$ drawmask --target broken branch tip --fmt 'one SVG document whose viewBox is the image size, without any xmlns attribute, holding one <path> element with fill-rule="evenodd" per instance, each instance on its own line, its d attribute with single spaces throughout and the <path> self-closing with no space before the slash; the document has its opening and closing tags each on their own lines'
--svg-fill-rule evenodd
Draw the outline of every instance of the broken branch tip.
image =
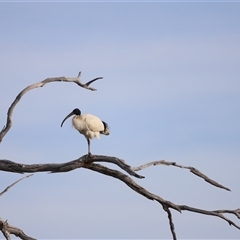
<svg viewBox="0 0 240 240">
<path fill-rule="evenodd" d="M 81 70 L 78 74 L 77 78 L 79 78 L 81 75 Z"/>
</svg>

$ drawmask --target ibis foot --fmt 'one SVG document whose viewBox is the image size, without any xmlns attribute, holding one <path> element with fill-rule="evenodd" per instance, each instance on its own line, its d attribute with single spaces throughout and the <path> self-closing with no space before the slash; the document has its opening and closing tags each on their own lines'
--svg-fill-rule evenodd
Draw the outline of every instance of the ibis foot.
<svg viewBox="0 0 240 240">
<path fill-rule="evenodd" d="M 92 158 L 93 155 L 89 152 L 86 156 L 88 158 Z"/>
<path fill-rule="evenodd" d="M 93 156 L 90 152 L 86 155 L 86 161 L 90 158 L 94 157 Z"/>
</svg>

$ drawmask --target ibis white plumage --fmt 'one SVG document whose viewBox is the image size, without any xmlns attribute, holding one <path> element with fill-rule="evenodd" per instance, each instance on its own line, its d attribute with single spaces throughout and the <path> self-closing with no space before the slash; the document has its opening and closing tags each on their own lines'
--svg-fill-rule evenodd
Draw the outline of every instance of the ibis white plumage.
<svg viewBox="0 0 240 240">
<path fill-rule="evenodd" d="M 74 115 L 75 115 L 72 119 L 72 123 L 75 129 L 85 136 L 86 139 L 88 144 L 88 155 L 91 155 L 90 148 L 90 139 L 92 139 L 96 137 L 100 140 L 100 134 L 107 135 L 111 134 L 110 133 L 109 127 L 107 123 L 101 120 L 96 116 L 89 114 L 85 114 L 81 115 L 81 111 L 77 108 L 70 113 L 65 117 L 61 124 L 61 128 L 65 120 Z"/>
</svg>

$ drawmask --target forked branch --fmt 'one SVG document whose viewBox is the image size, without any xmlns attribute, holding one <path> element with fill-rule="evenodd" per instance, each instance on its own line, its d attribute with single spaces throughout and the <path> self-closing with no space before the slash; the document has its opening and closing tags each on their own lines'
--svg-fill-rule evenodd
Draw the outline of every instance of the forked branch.
<svg viewBox="0 0 240 240">
<path fill-rule="evenodd" d="M 161 161 L 155 161 L 147 163 L 138 167 L 132 167 L 133 172 L 134 171 L 138 171 L 146 168 L 150 166 L 162 165 L 171 166 L 175 166 L 175 167 L 187 169 L 194 174 L 199 177 L 203 179 L 207 182 L 217 187 L 224 189 L 228 191 L 232 191 L 230 189 L 209 178 L 209 177 L 205 175 L 197 169 L 193 167 L 189 166 L 186 166 L 180 165 L 175 162 L 171 162 L 163 160 L 159 160 Z"/>
<path fill-rule="evenodd" d="M 170 229 L 174 240 L 177 239 L 171 211 L 173 209 L 179 212 L 188 211 L 218 217 L 224 220 L 233 226 L 240 230 L 240 226 L 225 216 L 225 214 L 230 214 L 234 215 L 240 220 L 240 209 L 232 210 L 215 210 L 211 211 L 202 209 L 195 208 L 185 205 L 179 205 L 164 199 L 157 195 L 150 192 L 136 183 L 131 177 L 121 172 L 96 163 L 94 162 L 105 162 L 115 164 L 130 175 L 140 179 L 145 178 L 135 172 L 150 166 L 161 165 L 173 166 L 190 170 L 194 174 L 202 178 L 207 182 L 217 187 L 230 191 L 230 189 L 225 187 L 222 185 L 211 179 L 195 168 L 180 165 L 175 162 L 169 162 L 164 160 L 151 162 L 137 167 L 132 167 L 123 160 L 115 157 L 94 155 L 90 157 L 87 154 L 77 159 L 69 162 L 55 164 L 51 163 L 47 164 L 23 164 L 4 159 L 0 161 L 0 170 L 3 171 L 19 173 L 47 172 L 54 173 L 66 172 L 81 168 L 85 168 L 109 176 L 113 177 L 123 182 L 134 191 L 150 200 L 154 200 L 161 204 L 168 216 Z M 78 76 L 75 78 L 62 77 L 48 78 L 40 82 L 30 85 L 21 91 L 8 109 L 7 116 L 6 127 L 5 125 L 0 133 L 0 143 L 11 127 L 12 125 L 12 119 L 13 111 L 15 107 L 25 93 L 35 88 L 42 87 L 46 84 L 52 82 L 75 82 L 78 86 L 95 92 L 96 89 L 89 87 L 93 82 L 103 78 L 101 77 L 95 78 L 84 84 L 80 81 L 81 72 L 79 72 Z M 10 225 L 5 221 L 0 218 L 0 228 L 6 239 L 10 239 L 10 233 L 22 239 L 30 240 L 34 239 L 28 236 L 20 229 Z M 31 174 L 20 179 L 6 188 L 3 192 L 0 193 L 0 196 L 17 183 L 25 178 L 32 176 Z"/>
<path fill-rule="evenodd" d="M 44 172 L 57 173 L 71 171 L 80 168 L 84 168 L 98 172 L 102 174 L 116 178 L 123 182 L 134 191 L 150 200 L 154 200 L 160 203 L 165 211 L 167 212 L 171 231 L 173 239 L 176 239 L 176 235 L 170 209 L 173 209 L 179 212 L 188 211 L 218 217 L 226 221 L 231 225 L 235 227 L 240 230 L 240 226 L 235 223 L 227 218 L 224 214 L 232 214 L 239 218 L 240 218 L 240 209 L 234 210 L 214 210 L 212 211 L 195 208 L 189 206 L 183 205 L 179 205 L 172 202 L 164 199 L 157 195 L 150 192 L 141 186 L 136 183 L 132 178 L 125 174 L 117 170 L 112 169 L 102 165 L 93 162 L 103 162 L 112 163 L 118 166 L 126 172 L 131 175 L 137 178 L 143 178 L 143 176 L 139 175 L 134 172 L 134 168 L 127 164 L 121 159 L 114 157 L 105 156 L 99 155 L 93 155 L 89 158 L 87 154 L 77 159 L 69 162 L 58 164 L 54 163 L 46 164 L 22 164 L 7 160 L 0 160 L 0 170 L 12 172 L 22 173 L 31 172 Z"/>
<path fill-rule="evenodd" d="M 8 223 L 7 221 L 3 221 L 0 217 L 0 232 L 1 230 L 3 234 L 6 239 L 8 240 L 12 239 L 10 238 L 10 234 L 14 234 L 17 237 L 19 237 L 24 240 L 33 240 L 35 239 L 28 236 L 20 229 L 9 224 Z M 3 190 L 0 194 L 1 197 L 4 193 L 5 193 L 12 187 L 16 184 L 25 179 L 29 177 L 33 176 L 33 174 L 30 174 L 16 181 Z"/>
<path fill-rule="evenodd" d="M 176 235 L 171 213 L 169 208 L 171 208 L 180 212 L 184 211 L 188 211 L 202 214 L 207 215 L 218 217 L 224 220 L 233 226 L 240 230 L 240 226 L 231 220 L 227 218 L 224 214 L 230 214 L 235 215 L 239 220 L 240 218 L 240 209 L 232 210 L 206 210 L 195 208 L 185 205 L 179 205 L 166 200 L 152 193 L 151 193 L 142 187 L 138 185 L 135 181 L 128 176 L 116 170 L 110 169 L 106 167 L 99 164 L 95 164 L 93 163 L 91 164 L 83 167 L 118 179 L 122 181 L 132 189 L 138 193 L 151 200 L 154 200 L 160 203 L 165 211 L 167 212 L 171 231 L 174 240 L 175 238 L 176 240 Z"/>
<path fill-rule="evenodd" d="M 76 78 L 62 77 L 58 77 L 48 78 L 40 82 L 30 85 L 21 91 L 17 96 L 9 108 L 7 114 L 7 118 L 6 125 L 5 125 L 0 133 L 0 143 L 6 134 L 10 129 L 12 125 L 12 119 L 13 111 L 18 102 L 19 102 L 24 94 L 33 89 L 37 88 L 42 87 L 46 84 L 53 82 L 71 82 L 75 83 L 79 86 L 86 89 L 93 91 L 97 90 L 94 88 L 89 87 L 90 84 L 100 79 L 102 79 L 102 77 L 98 77 L 91 80 L 86 83 L 85 84 L 81 82 L 80 78 L 81 74 L 81 72 L 80 71 L 78 75 Z"/>
<path fill-rule="evenodd" d="M 27 235 L 20 229 L 16 227 L 9 224 L 8 223 L 7 221 L 3 221 L 0 217 L 0 232 L 1 230 L 3 234 L 6 239 L 8 240 L 12 239 L 10 238 L 10 234 L 12 234 L 24 240 L 35 240 L 35 238 L 30 237 Z"/>
</svg>

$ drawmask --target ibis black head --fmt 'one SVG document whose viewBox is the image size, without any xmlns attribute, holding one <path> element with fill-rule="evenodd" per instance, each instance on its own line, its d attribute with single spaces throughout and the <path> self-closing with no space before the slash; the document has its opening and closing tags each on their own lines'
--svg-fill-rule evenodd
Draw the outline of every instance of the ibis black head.
<svg viewBox="0 0 240 240">
<path fill-rule="evenodd" d="M 65 117 L 61 124 L 61 128 L 62 126 L 65 121 L 65 120 L 74 115 L 76 115 L 80 116 L 81 115 L 81 111 L 77 108 L 74 109 L 74 110 Z"/>
<path fill-rule="evenodd" d="M 81 111 L 77 108 L 76 108 L 72 111 L 73 115 L 75 114 L 76 115 L 81 115 Z"/>
</svg>

